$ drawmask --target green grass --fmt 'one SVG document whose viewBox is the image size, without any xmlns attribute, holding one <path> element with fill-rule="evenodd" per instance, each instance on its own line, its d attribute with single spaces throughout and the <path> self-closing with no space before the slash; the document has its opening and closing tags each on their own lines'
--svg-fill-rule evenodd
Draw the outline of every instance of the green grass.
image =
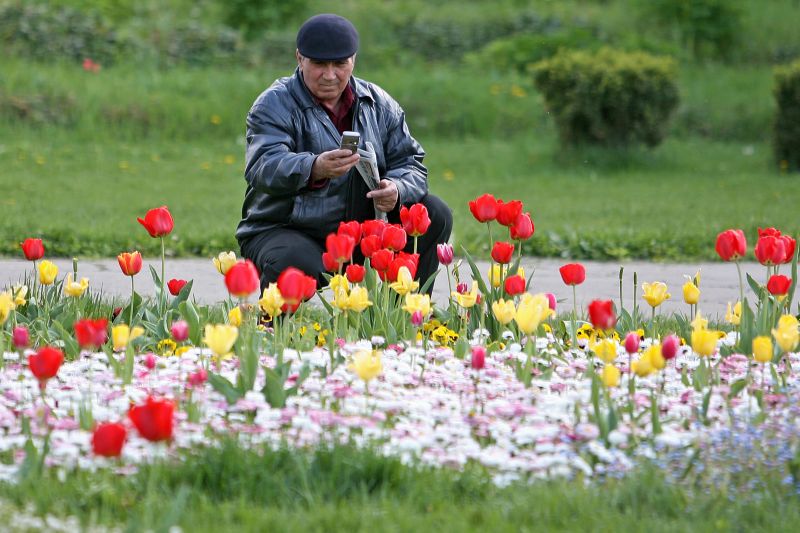
<svg viewBox="0 0 800 533">
<path fill-rule="evenodd" d="M 144 467 L 134 476 L 122 477 L 103 470 L 93 473 L 71 471 L 61 483 L 51 470 L 41 478 L 29 479 L 17 485 L 0 484 L 0 500 L 9 503 L 0 507 L 0 516 L 14 513 L 8 507 L 32 506 L 35 513 L 77 517 L 84 524 L 116 525 L 134 531 L 149 529 L 163 531 L 176 522 L 187 531 L 261 531 L 273 529 L 284 531 L 487 531 L 591 530 L 596 531 L 685 531 L 742 530 L 777 531 L 800 518 L 796 497 L 776 483 L 767 483 L 742 498 L 720 486 L 707 491 L 669 482 L 651 468 L 643 468 L 622 479 L 586 484 L 580 479 L 516 484 L 506 488 L 496 488 L 479 467 L 470 467 L 461 473 L 444 469 L 410 468 L 393 459 L 346 447 L 309 453 L 284 451 L 244 451 L 230 441 L 215 449 L 203 449 L 172 464 L 159 463 Z M 756 470 L 749 478 L 770 477 L 764 470 Z"/>
<path fill-rule="evenodd" d="M 472 219 L 466 203 L 486 191 L 504 199 L 521 199 L 533 215 L 537 233 L 526 246 L 525 253 L 578 258 L 713 258 L 716 233 L 729 227 L 742 227 L 753 240 L 756 228 L 773 225 L 794 234 L 800 230 L 793 203 L 800 193 L 800 180 L 771 170 L 769 148 L 763 143 L 720 143 L 697 138 L 669 140 L 655 151 L 559 150 L 552 135 L 519 135 L 505 139 L 421 139 L 427 151 L 431 190 L 445 199 L 454 210 L 456 243 L 483 254 L 487 245 L 485 228 Z M 112 257 L 132 248 L 154 255 L 159 246 L 135 220 L 150 208 L 168 204 L 176 219 L 176 229 L 167 244 L 170 255 L 213 255 L 225 249 L 236 249 L 233 234 L 238 223 L 245 182 L 241 176 L 243 147 L 235 142 L 169 142 L 148 139 L 135 142 L 77 142 L 58 130 L 47 136 L 19 135 L 0 152 L 0 189 L 6 192 L 0 200 L 4 215 L 0 224 L 0 252 L 18 256 L 18 242 L 29 236 L 42 235 L 52 256 Z"/>
</svg>

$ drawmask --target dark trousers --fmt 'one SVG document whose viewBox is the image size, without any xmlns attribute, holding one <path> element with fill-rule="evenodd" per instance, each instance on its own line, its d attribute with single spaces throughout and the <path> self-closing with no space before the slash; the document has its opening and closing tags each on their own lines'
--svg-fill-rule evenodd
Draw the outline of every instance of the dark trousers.
<svg viewBox="0 0 800 533">
<path fill-rule="evenodd" d="M 322 275 L 324 269 L 321 256 L 325 249 L 324 240 L 315 238 L 299 230 L 286 227 L 269 229 L 246 240 L 241 243 L 241 255 L 253 261 L 261 273 L 261 285 L 262 291 L 270 283 L 275 282 L 280 274 L 289 266 L 293 266 L 316 278 L 320 287 L 327 283 Z M 421 202 L 427 208 L 431 223 L 427 232 L 418 238 L 418 251 L 420 255 L 417 276 L 423 283 L 436 271 L 438 264 L 436 245 L 448 241 L 452 228 L 452 213 L 448 206 L 436 196 L 429 194 Z M 390 223 L 399 223 L 399 207 L 387 214 Z M 409 238 L 405 251 L 409 253 L 413 252 L 413 238 Z M 363 259 L 357 245 L 353 260 Z M 432 283 L 428 292 L 433 290 Z"/>
</svg>

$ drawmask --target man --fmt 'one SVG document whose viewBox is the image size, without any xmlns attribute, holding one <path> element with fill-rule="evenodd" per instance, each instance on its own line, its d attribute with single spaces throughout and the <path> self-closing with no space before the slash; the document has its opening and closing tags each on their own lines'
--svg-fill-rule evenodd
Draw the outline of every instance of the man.
<svg viewBox="0 0 800 533">
<path fill-rule="evenodd" d="M 399 222 L 399 206 L 422 202 L 427 208 L 432 224 L 417 244 L 420 254 L 417 277 L 424 281 L 437 269 L 436 244 L 448 241 L 452 225 L 452 213 L 438 197 L 428 194 L 426 169 L 422 163 L 425 152 L 409 132 L 402 109 L 386 92 L 376 85 L 352 76 L 359 42 L 357 31 L 347 19 L 330 13 L 312 17 L 302 25 L 297 35 L 297 68 L 292 76 L 278 79 L 256 99 L 247 117 L 247 143 L 245 177 L 247 184 L 241 219 L 236 234 L 243 256 L 252 260 L 260 270 L 262 288 L 274 281 L 285 268 L 293 265 L 324 283 L 322 257 L 326 235 L 337 231 L 340 221 L 375 219 L 375 208 L 387 214 L 389 222 Z M 360 147 L 370 141 L 375 149 L 381 179 L 378 189 L 370 191 L 355 167 L 360 155 L 339 148 L 342 131 L 358 131 L 361 135 Z M 407 252 L 413 249 L 413 239 L 409 239 Z"/>
</svg>

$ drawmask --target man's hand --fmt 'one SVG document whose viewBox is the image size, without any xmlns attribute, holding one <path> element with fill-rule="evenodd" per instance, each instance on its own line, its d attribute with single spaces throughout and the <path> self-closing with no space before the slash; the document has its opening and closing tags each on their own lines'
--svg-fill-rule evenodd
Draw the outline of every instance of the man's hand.
<svg viewBox="0 0 800 533">
<path fill-rule="evenodd" d="M 311 173 L 311 181 L 316 182 L 337 177 L 347 172 L 357 163 L 360 158 L 358 154 L 345 149 L 337 149 L 321 153 L 315 160 L 312 166 Z"/>
<path fill-rule="evenodd" d="M 367 193 L 366 197 L 374 199 L 376 208 L 383 212 L 388 212 L 392 210 L 398 202 L 399 194 L 396 184 L 390 180 L 382 179 L 379 184 L 379 188 L 376 189 Z"/>
</svg>

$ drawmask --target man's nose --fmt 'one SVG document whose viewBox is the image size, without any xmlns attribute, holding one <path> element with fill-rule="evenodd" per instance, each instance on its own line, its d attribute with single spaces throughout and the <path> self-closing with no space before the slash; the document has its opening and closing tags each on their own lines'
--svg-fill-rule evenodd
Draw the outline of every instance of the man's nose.
<svg viewBox="0 0 800 533">
<path fill-rule="evenodd" d="M 336 77 L 335 69 L 333 65 L 334 64 L 326 64 L 324 68 L 323 73 L 324 78 L 329 79 L 335 79 Z"/>
</svg>

